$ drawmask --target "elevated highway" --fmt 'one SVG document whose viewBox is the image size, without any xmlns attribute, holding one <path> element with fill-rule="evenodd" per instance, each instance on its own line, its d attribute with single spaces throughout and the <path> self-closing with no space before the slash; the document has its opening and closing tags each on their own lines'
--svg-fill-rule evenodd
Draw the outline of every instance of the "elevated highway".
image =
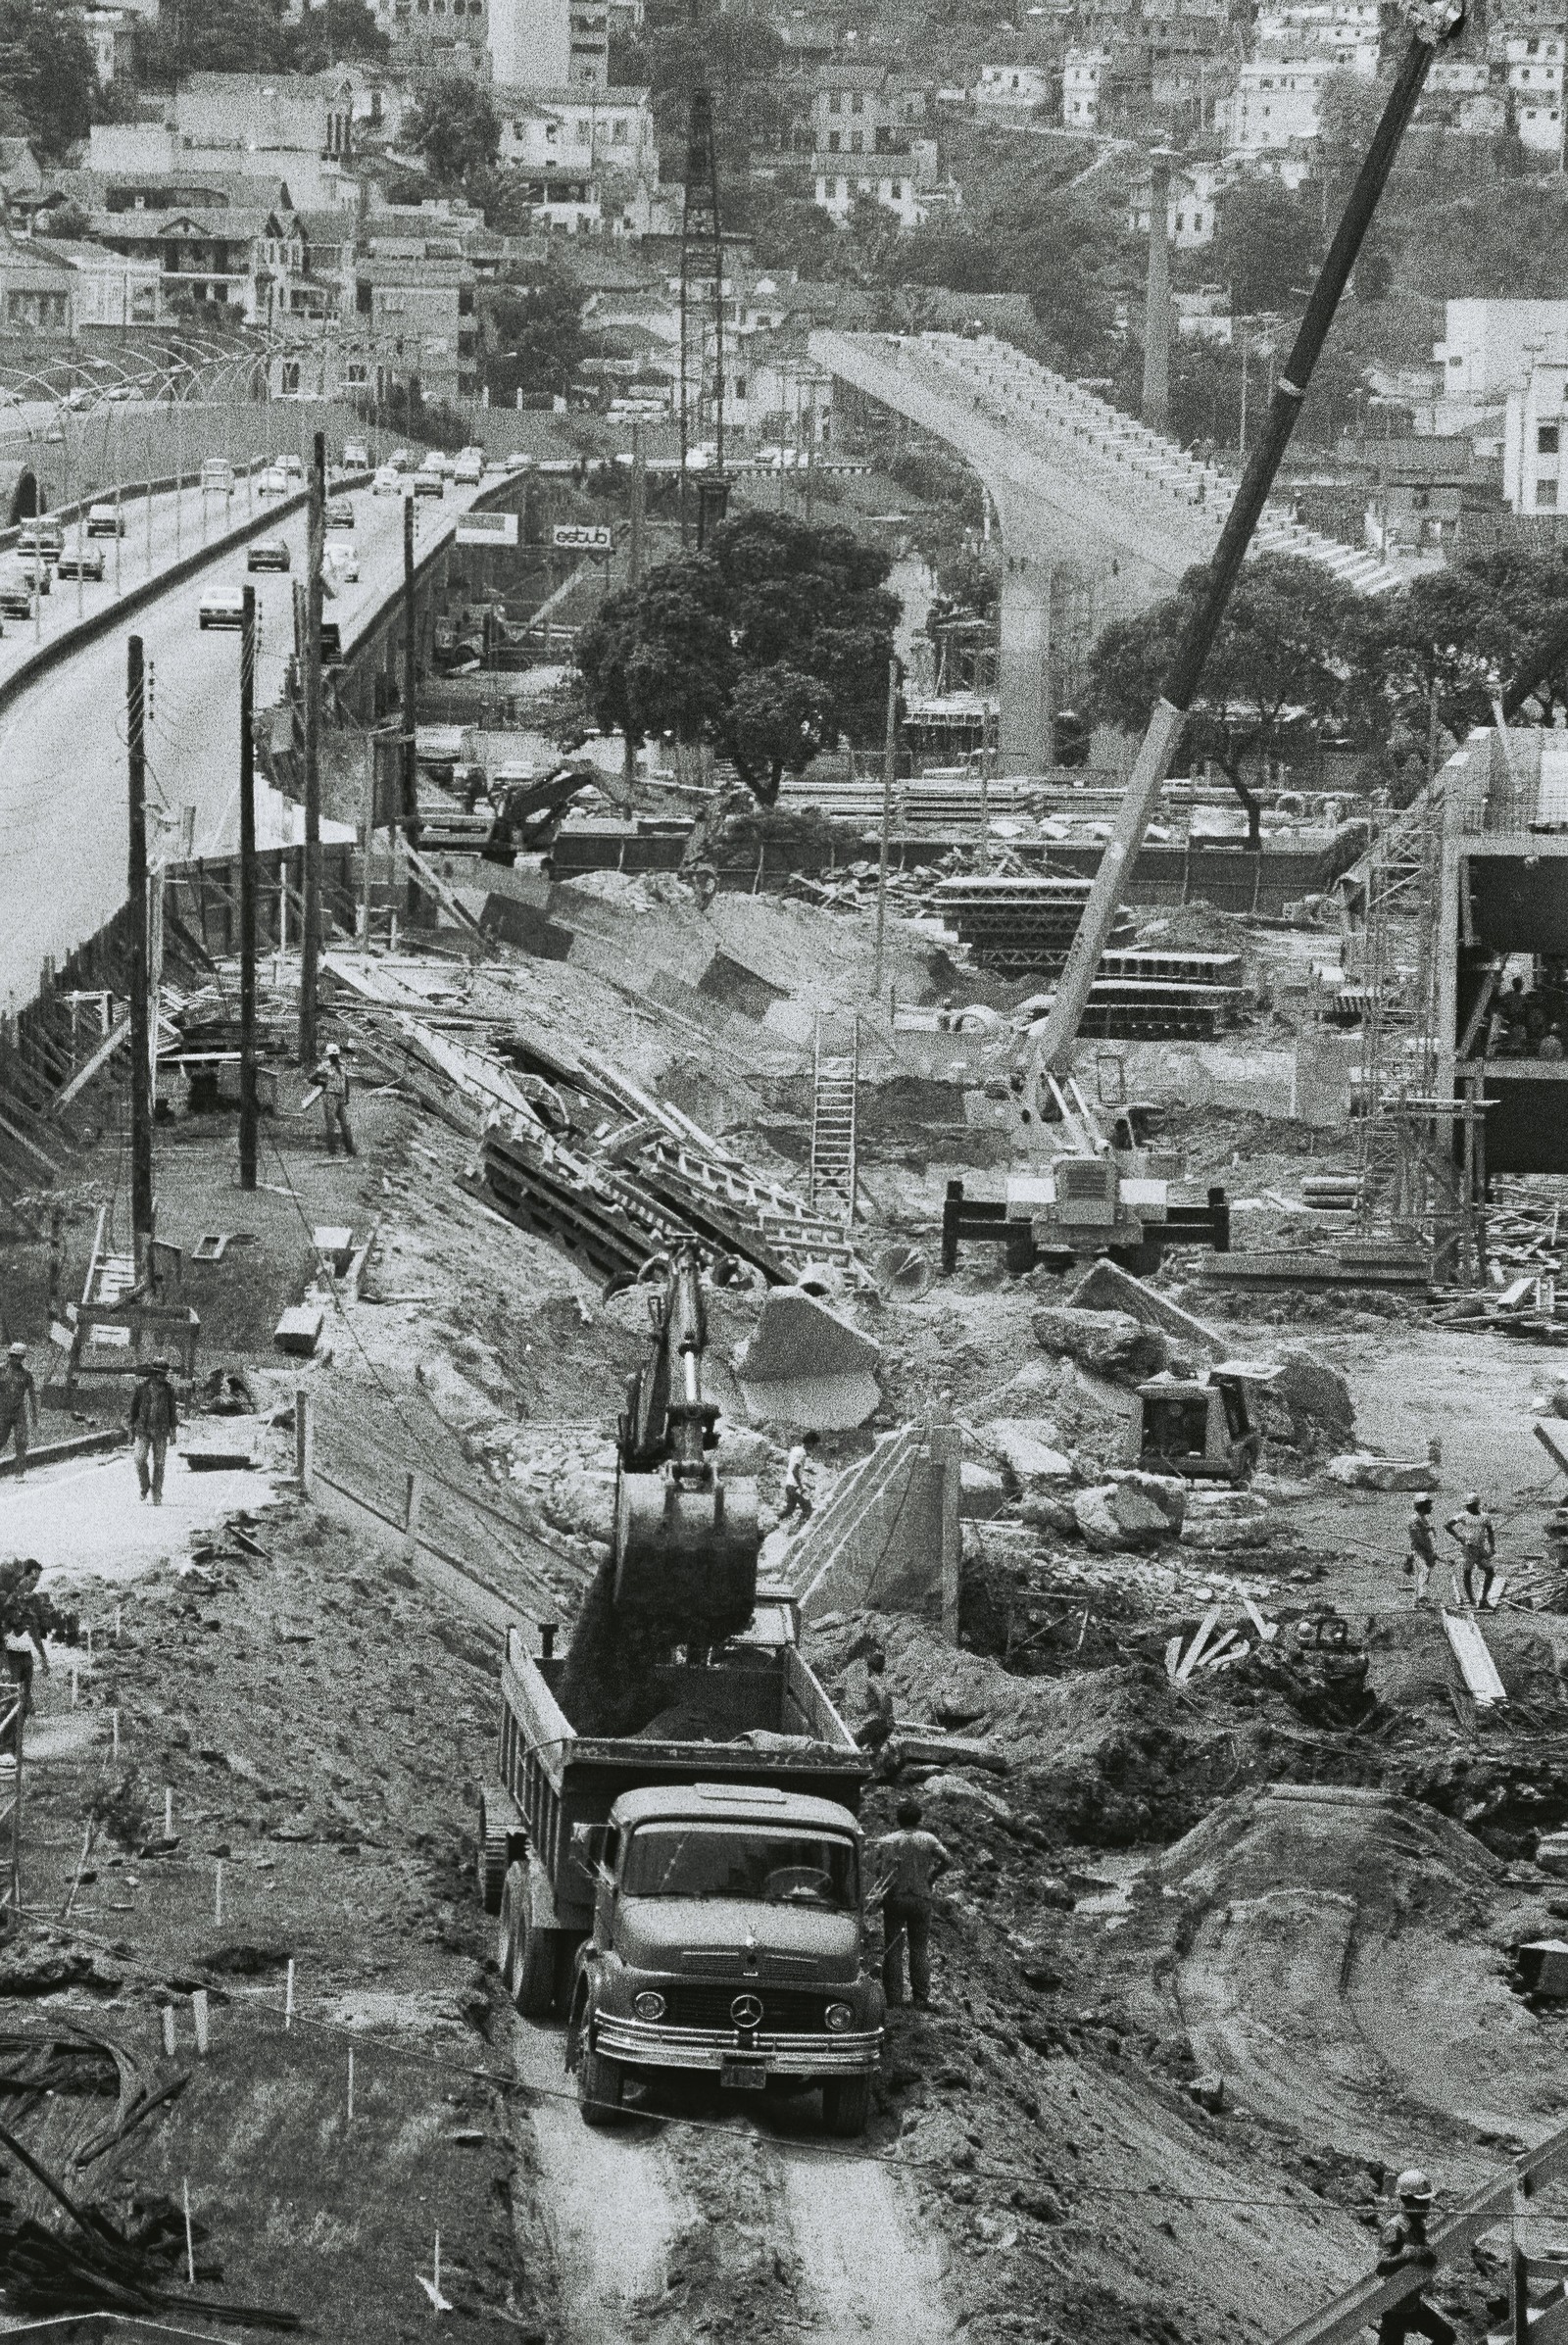
<svg viewBox="0 0 1568 2345">
<path fill-rule="evenodd" d="M 1004 553 L 1000 654 L 1001 757 L 1006 773 L 1038 773 L 1052 761 L 1051 661 L 1053 611 L 1073 601 L 1091 632 L 1170 593 L 1189 566 L 1208 560 L 1218 539 L 1234 485 L 1228 475 L 994 337 L 856 335 L 824 330 L 811 335 L 811 359 L 862 397 L 906 416 L 955 449 L 986 484 L 1001 524 Z M 1252 549 L 1291 552 L 1317 562 L 1361 593 L 1386 593 L 1400 584 L 1400 573 L 1371 553 L 1344 545 L 1293 520 L 1287 509 L 1269 508 Z"/>
<path fill-rule="evenodd" d="M 16 1009 L 34 999 L 45 959 L 59 964 L 106 924 L 124 902 L 127 841 L 124 690 L 127 635 L 140 633 L 152 678 L 147 738 L 149 814 L 176 825 L 191 807 L 197 855 L 232 853 L 237 847 L 239 637 L 236 632 L 199 629 L 201 595 L 213 585 L 244 583 L 246 555 L 242 547 L 222 552 L 80 646 L 17 694 L 0 716 L 0 805 L 5 841 L 3 915 L 0 919 L 0 1007 Z M 342 584 L 326 608 L 348 647 L 368 631 L 402 585 L 402 497 L 373 497 L 368 489 L 354 493 L 359 582 Z M 280 699 L 292 641 L 292 587 L 306 565 L 306 514 L 296 506 L 270 530 L 290 545 L 292 571 L 255 574 L 261 622 L 256 704 L 262 709 Z M 459 513 L 481 495 L 493 502 L 494 480 L 416 504 L 417 561 L 451 540 Z M 278 843 L 280 802 L 259 815 L 261 843 Z M 48 600 L 74 621 L 74 583 L 67 580 Z"/>
</svg>

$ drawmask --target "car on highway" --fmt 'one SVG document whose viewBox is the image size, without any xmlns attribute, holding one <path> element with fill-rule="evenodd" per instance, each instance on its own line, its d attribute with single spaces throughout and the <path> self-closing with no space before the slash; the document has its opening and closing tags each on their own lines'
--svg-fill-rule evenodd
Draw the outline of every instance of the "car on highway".
<svg viewBox="0 0 1568 2345">
<path fill-rule="evenodd" d="M 252 542 L 247 550 L 246 571 L 288 571 L 291 566 L 290 549 L 282 538 L 261 538 Z"/>
<path fill-rule="evenodd" d="M 89 507 L 86 522 L 87 537 L 120 536 L 124 535 L 124 517 L 122 506 L 111 502 L 98 502 Z"/>
<path fill-rule="evenodd" d="M 287 473 L 279 466 L 270 466 L 262 471 L 257 482 L 257 493 L 264 496 L 280 496 L 288 493 L 289 483 Z"/>
<path fill-rule="evenodd" d="M 0 577 L 0 616 L 7 617 L 28 618 L 32 615 L 33 602 L 31 587 L 26 579 L 16 577 Z"/>
<path fill-rule="evenodd" d="M 64 531 L 59 521 L 51 515 L 42 515 L 24 519 L 21 524 L 18 537 L 19 550 L 24 554 L 40 554 L 45 562 L 56 560 L 64 546 Z"/>
<path fill-rule="evenodd" d="M 455 481 L 461 485 L 477 485 L 482 479 L 484 466 L 482 454 L 477 451 L 464 451 L 457 459 L 454 473 Z"/>
<path fill-rule="evenodd" d="M 204 631 L 213 628 L 240 628 L 243 623 L 243 589 L 229 585 L 219 585 L 204 590 L 199 605 L 199 628 Z"/>
<path fill-rule="evenodd" d="M 422 468 L 414 475 L 414 494 L 417 497 L 425 496 L 442 497 L 445 493 L 445 481 L 441 471 L 429 468 Z"/>
<path fill-rule="evenodd" d="M 323 559 L 323 574 L 330 577 L 334 585 L 347 582 L 358 582 L 361 574 L 358 557 L 351 547 L 335 545 L 326 549 Z"/>
<path fill-rule="evenodd" d="M 234 488 L 234 475 L 232 464 L 226 458 L 217 457 L 204 460 L 201 469 L 200 483 L 204 496 L 210 492 L 231 498 Z"/>
<path fill-rule="evenodd" d="M 405 484 L 404 476 L 390 464 L 377 469 L 372 481 L 371 493 L 376 496 L 404 494 Z"/>
<path fill-rule="evenodd" d="M 415 461 L 410 451 L 404 448 L 398 448 L 392 452 L 386 461 L 388 467 L 399 472 L 411 471 L 415 468 Z"/>
<path fill-rule="evenodd" d="M 365 471 L 370 469 L 369 451 L 364 443 L 349 442 L 344 445 L 342 453 L 342 468 L 349 471 Z"/>
<path fill-rule="evenodd" d="M 329 529 L 354 529 L 356 520 L 355 510 L 352 501 L 347 497 L 335 497 L 328 502 L 325 513 L 325 526 Z"/>
<path fill-rule="evenodd" d="M 78 548 L 66 548 L 59 558 L 57 565 L 60 578 L 78 577 L 100 581 L 105 577 L 105 555 L 100 547 L 85 546 Z"/>
<path fill-rule="evenodd" d="M 289 478 L 301 482 L 304 477 L 304 469 L 302 458 L 289 453 L 278 460 L 282 469 Z"/>
</svg>

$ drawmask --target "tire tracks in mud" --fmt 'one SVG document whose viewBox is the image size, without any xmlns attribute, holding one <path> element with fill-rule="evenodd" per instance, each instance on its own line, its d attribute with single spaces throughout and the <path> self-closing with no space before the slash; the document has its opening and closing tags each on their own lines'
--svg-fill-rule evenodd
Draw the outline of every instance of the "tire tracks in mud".
<svg viewBox="0 0 1568 2345">
<path fill-rule="evenodd" d="M 941 2296 L 943 2259 L 930 2230 L 919 2227 L 898 2175 L 876 2157 L 824 2151 L 811 2129 L 810 2101 L 770 2109 L 763 2128 L 743 2115 L 709 2119 L 699 2127 L 633 2116 L 615 2127 L 589 2128 L 577 2112 L 564 2068 L 562 2028 L 514 2021 L 512 2049 L 518 2078 L 538 2095 L 522 2122 L 532 2128 L 544 2224 L 555 2256 L 563 2333 L 568 2345 L 619 2345 L 629 2332 L 655 2345 L 690 2340 L 701 2325 L 763 2345 L 948 2345 L 955 2332 Z"/>
</svg>

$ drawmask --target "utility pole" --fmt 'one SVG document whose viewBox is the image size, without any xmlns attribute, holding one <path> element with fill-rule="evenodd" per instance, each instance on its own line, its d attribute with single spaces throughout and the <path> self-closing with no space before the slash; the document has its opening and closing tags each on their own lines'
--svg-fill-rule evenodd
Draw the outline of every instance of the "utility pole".
<svg viewBox="0 0 1568 2345">
<path fill-rule="evenodd" d="M 240 684 L 239 816 L 240 877 L 240 1062 L 239 1185 L 243 1192 L 257 1188 L 258 1117 L 256 1042 L 257 1001 L 257 895 L 254 755 L 254 720 L 256 607 L 255 589 L 247 583 L 243 593 Z"/>
<path fill-rule="evenodd" d="M 415 577 L 415 521 L 413 496 L 404 499 L 403 653 L 404 657 L 401 806 L 403 833 L 409 845 L 417 853 L 420 836 L 417 803 L 417 774 L 416 749 L 416 636 Z M 407 925 L 414 926 L 419 916 L 422 900 L 416 877 L 411 870 L 407 906 Z"/>
<path fill-rule="evenodd" d="M 879 1005 L 883 979 L 886 899 L 889 862 L 892 809 L 896 773 L 897 709 L 899 682 L 899 661 L 895 657 L 889 660 L 883 769 L 883 798 L 880 841 L 873 999 Z"/>
<path fill-rule="evenodd" d="M 321 939 L 320 776 L 322 572 L 325 517 L 325 434 L 315 433 L 309 495 L 307 598 L 303 652 L 305 834 L 299 1044 L 300 1063 L 308 1067 L 316 1064 L 319 952 Z"/>
<path fill-rule="evenodd" d="M 127 642 L 128 853 L 127 879 L 130 918 L 131 1206 L 134 1256 L 138 1277 L 142 1271 L 154 1224 L 152 1162 L 153 1102 L 145 775 L 145 692 L 142 637 L 132 634 Z"/>
<path fill-rule="evenodd" d="M 634 420 L 632 427 L 632 458 L 629 547 L 629 583 L 634 586 L 641 583 L 645 565 L 646 505 L 646 465 L 641 440 L 641 425 Z"/>
</svg>

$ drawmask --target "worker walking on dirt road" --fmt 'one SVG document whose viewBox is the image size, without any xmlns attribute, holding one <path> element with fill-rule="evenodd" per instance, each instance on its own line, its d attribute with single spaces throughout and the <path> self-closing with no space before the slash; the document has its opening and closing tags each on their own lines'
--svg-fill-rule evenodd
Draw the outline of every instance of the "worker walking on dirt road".
<svg viewBox="0 0 1568 2345">
<path fill-rule="evenodd" d="M 1414 1599 L 1417 1606 L 1424 1602 L 1429 1579 L 1438 1562 L 1438 1552 L 1432 1515 L 1433 1502 L 1430 1495 L 1423 1493 L 1415 1498 L 1411 1514 L 1407 1520 L 1407 1551 L 1404 1563 L 1404 1574 L 1415 1579 Z"/>
<path fill-rule="evenodd" d="M 326 1148 L 329 1155 L 335 1155 L 340 1136 L 346 1153 L 352 1157 L 357 1153 L 348 1114 L 350 1080 L 337 1044 L 327 1044 L 323 1059 L 315 1071 L 313 1081 L 320 1087 Z"/>
<path fill-rule="evenodd" d="M 1484 1511 L 1479 1493 L 1471 1492 L 1466 1495 L 1462 1511 L 1446 1523 L 1446 1531 L 1457 1540 L 1463 1559 L 1462 1579 L 1465 1602 L 1473 1608 L 1477 1606 L 1473 1575 L 1478 1571 L 1483 1575 L 1479 1606 L 1486 1608 L 1494 1577 L 1495 1533 L 1492 1518 Z"/>
<path fill-rule="evenodd" d="M 952 1864 L 951 1854 L 936 1835 L 922 1829 L 922 1809 L 917 1801 L 906 1798 L 897 1809 L 898 1829 L 875 1841 L 873 1878 L 880 1892 L 884 1924 L 883 1985 L 889 2005 L 905 2002 L 905 1949 L 906 1945 L 910 1986 L 915 2007 L 930 2007 L 929 1944 L 935 1882 Z"/>
<path fill-rule="evenodd" d="M 35 1383 L 26 1363 L 26 1345 L 19 1342 L 10 1344 L 4 1367 L 0 1371 L 0 1454 L 8 1438 L 14 1438 L 18 1481 L 24 1479 L 30 1439 L 37 1429 L 38 1405 Z"/>
<path fill-rule="evenodd" d="M 146 1501 L 150 1491 L 154 1505 L 162 1505 L 167 1453 L 178 1422 L 176 1399 L 170 1378 L 170 1362 L 162 1357 L 150 1359 L 138 1375 L 130 1406 L 129 1421 L 141 1498 Z"/>
<path fill-rule="evenodd" d="M 1401 2212 L 1381 2228 L 1377 2272 L 1385 2277 L 1407 2270 L 1413 2274 L 1411 2293 L 1381 2316 L 1378 2332 L 1379 2345 L 1402 2345 L 1413 2334 L 1432 2340 L 1432 2345 L 1453 2345 L 1456 2333 L 1452 2325 L 1422 2299 L 1420 2276 L 1437 2269 L 1437 2256 L 1427 2237 L 1427 2223 L 1436 2196 L 1430 2179 L 1423 2170 L 1407 2169 L 1398 2175 L 1396 2187 Z"/>
</svg>

